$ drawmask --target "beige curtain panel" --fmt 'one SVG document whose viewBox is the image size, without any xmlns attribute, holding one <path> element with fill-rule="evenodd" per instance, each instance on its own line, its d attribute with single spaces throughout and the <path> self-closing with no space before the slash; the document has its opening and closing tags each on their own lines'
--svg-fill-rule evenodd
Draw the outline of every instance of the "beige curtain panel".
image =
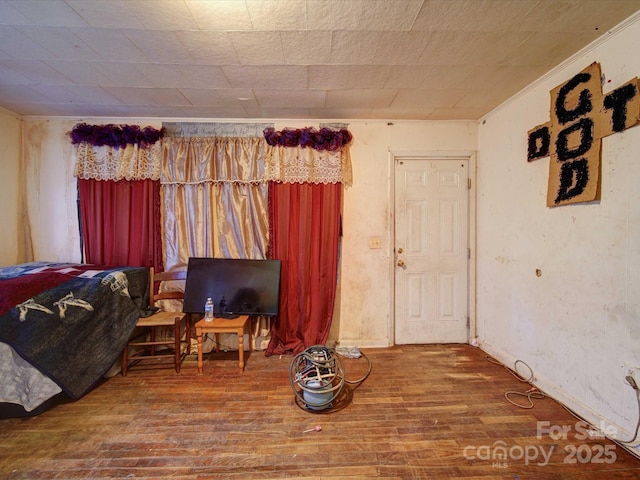
<svg viewBox="0 0 640 480">
<path fill-rule="evenodd" d="M 163 157 L 161 179 L 162 185 L 177 184 L 221 183 L 225 182 L 240 183 L 255 183 L 263 181 L 264 167 L 263 160 L 266 141 L 262 138 L 215 137 L 193 138 L 185 138 L 166 137 L 163 141 Z"/>
<path fill-rule="evenodd" d="M 212 257 L 258 259 L 266 258 L 268 243 L 267 183 L 261 180 L 263 176 L 265 142 L 263 138 L 214 137 L 164 137 L 163 142 L 161 185 L 164 265 L 166 269 L 177 269 L 186 268 L 189 257 Z M 268 317 L 260 317 L 253 325 L 254 349 L 264 350 L 269 342 L 270 323 Z M 236 335 L 221 335 L 221 341 L 225 347 L 234 349 L 238 347 Z M 208 351 L 214 346 L 209 342 L 205 342 L 204 351 Z"/>
</svg>

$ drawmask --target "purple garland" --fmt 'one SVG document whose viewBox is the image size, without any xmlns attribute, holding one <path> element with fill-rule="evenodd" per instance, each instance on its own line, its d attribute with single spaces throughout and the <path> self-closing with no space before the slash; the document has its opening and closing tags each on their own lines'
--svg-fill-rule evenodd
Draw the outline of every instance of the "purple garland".
<svg viewBox="0 0 640 480">
<path fill-rule="evenodd" d="M 95 146 L 110 146 L 116 148 L 123 148 L 129 144 L 137 144 L 142 148 L 146 148 L 154 144 L 164 136 L 166 131 L 164 127 L 160 130 L 148 126 L 144 128 L 134 125 L 117 125 L 113 124 L 103 125 L 89 125 L 85 123 L 80 123 L 75 125 L 69 135 L 73 145 L 85 142 Z"/>
<path fill-rule="evenodd" d="M 350 143 L 353 137 L 351 133 L 346 129 L 342 129 L 338 131 L 328 128 L 322 128 L 318 130 L 313 127 L 308 127 L 300 129 L 285 129 L 278 131 L 271 127 L 263 131 L 265 139 L 269 145 L 274 146 L 297 147 L 310 147 L 317 150 L 338 151 L 344 146 Z"/>
</svg>

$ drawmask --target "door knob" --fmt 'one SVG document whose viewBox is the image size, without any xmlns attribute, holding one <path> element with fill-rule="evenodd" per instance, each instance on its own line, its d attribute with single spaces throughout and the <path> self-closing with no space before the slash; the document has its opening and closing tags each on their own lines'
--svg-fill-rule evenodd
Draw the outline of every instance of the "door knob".
<svg viewBox="0 0 640 480">
<path fill-rule="evenodd" d="M 400 267 L 404 267 L 406 266 L 405 262 L 401 259 L 399 261 L 398 259 L 397 265 Z"/>
</svg>

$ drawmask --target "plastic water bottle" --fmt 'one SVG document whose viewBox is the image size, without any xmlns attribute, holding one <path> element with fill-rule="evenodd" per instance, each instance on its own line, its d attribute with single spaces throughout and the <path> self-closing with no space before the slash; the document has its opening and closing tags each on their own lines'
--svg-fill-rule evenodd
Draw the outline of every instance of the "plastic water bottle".
<svg viewBox="0 0 640 480">
<path fill-rule="evenodd" d="M 213 321 L 214 313 L 214 305 L 213 301 L 211 297 L 208 297 L 206 303 L 205 302 L 204 315 L 205 321 L 209 322 Z"/>
</svg>

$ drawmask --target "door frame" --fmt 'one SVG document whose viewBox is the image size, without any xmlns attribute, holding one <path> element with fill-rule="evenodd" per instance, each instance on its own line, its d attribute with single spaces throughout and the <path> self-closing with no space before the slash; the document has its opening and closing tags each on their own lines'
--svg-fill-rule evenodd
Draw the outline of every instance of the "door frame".
<svg viewBox="0 0 640 480">
<path fill-rule="evenodd" d="M 396 208 L 395 175 L 396 171 L 395 166 L 396 161 L 401 159 L 407 161 L 414 159 L 427 160 L 446 160 L 457 161 L 462 159 L 469 161 L 469 175 L 470 187 L 468 191 L 468 245 L 469 251 L 467 297 L 468 335 L 467 343 L 477 344 L 476 292 L 477 234 L 477 190 L 476 186 L 477 180 L 477 155 L 475 151 L 467 150 L 431 150 L 427 151 L 401 150 L 389 150 L 390 192 L 391 207 L 389 215 L 390 229 L 389 272 L 391 283 L 391 304 L 389 309 L 388 336 L 390 345 L 395 345 L 395 309 L 396 296 L 395 273 L 395 253 L 396 243 L 395 232 Z"/>
</svg>

